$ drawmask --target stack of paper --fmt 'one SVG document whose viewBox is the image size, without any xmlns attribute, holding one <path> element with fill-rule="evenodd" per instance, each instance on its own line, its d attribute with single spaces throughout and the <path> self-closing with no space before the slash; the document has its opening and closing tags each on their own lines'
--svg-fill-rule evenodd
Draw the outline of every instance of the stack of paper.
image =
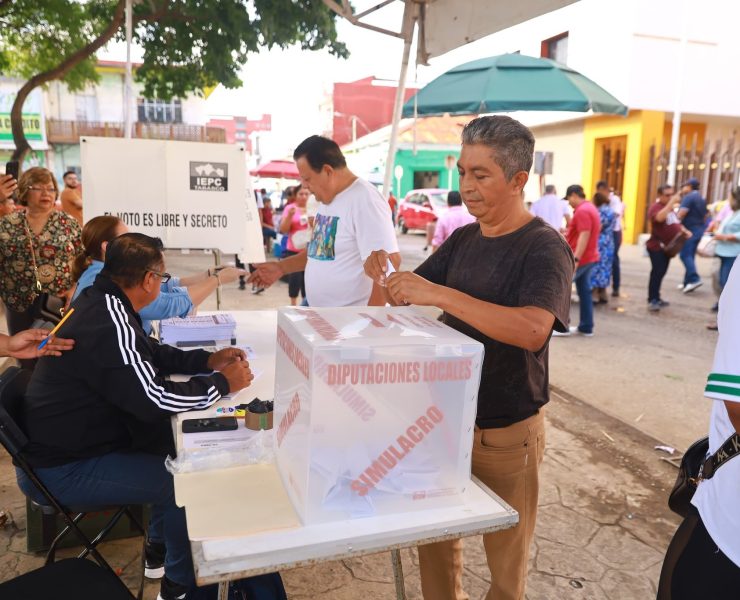
<svg viewBox="0 0 740 600">
<path fill-rule="evenodd" d="M 213 345 L 216 341 L 231 340 L 235 338 L 236 323 L 232 315 L 225 313 L 219 314 L 196 316 L 190 316 L 183 318 L 172 318 L 161 321 L 160 330 L 160 336 L 162 343 L 173 345 Z"/>
</svg>

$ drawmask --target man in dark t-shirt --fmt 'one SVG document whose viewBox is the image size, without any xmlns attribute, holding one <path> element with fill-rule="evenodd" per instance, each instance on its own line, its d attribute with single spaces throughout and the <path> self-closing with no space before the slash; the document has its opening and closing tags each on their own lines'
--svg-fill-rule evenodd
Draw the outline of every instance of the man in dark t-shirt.
<svg viewBox="0 0 740 600">
<path fill-rule="evenodd" d="M 703 284 L 696 268 L 695 259 L 697 249 L 706 228 L 705 222 L 707 214 L 706 200 L 702 196 L 699 190 L 700 186 L 699 180 L 692 177 L 684 183 L 681 190 L 682 198 L 678 213 L 678 217 L 682 223 L 691 233 L 691 238 L 687 240 L 680 252 L 680 256 L 685 268 L 682 292 L 690 293 Z"/>
<path fill-rule="evenodd" d="M 479 221 L 458 229 L 414 272 L 398 272 L 385 277 L 388 254 L 383 249 L 372 253 L 365 265 L 366 274 L 386 287 L 390 303 L 438 306 L 443 312 L 444 323 L 484 343 L 485 351 L 480 384 L 471 471 L 519 513 L 519 524 L 514 528 L 483 536 L 492 582 L 489 597 L 512 599 L 524 598 L 529 549 L 535 526 L 538 491 L 538 470 L 544 454 L 544 406 L 548 400 L 548 344 L 552 330 L 567 331 L 571 283 L 574 271 L 573 255 L 562 236 L 540 219 L 530 215 L 521 198 L 533 160 L 534 138 L 528 129 L 508 116 L 495 116 L 473 119 L 462 132 L 463 146 L 458 164 L 461 194 L 468 210 Z M 419 546 L 422 589 L 425 600 L 460 600 L 467 598 L 462 589 L 462 544 L 460 540 Z"/>
</svg>

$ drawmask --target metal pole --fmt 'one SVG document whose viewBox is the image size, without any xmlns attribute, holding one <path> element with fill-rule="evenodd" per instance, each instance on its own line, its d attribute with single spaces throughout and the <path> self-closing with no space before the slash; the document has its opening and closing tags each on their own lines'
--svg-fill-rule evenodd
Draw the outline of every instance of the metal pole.
<svg viewBox="0 0 740 600">
<path fill-rule="evenodd" d="M 688 0 L 683 0 L 682 5 L 682 28 L 679 51 L 678 64 L 678 76 L 675 95 L 671 137 L 667 183 L 676 186 L 676 173 L 678 149 L 679 138 L 682 114 L 681 109 L 685 75 L 685 65 L 688 41 L 687 37 L 688 33 Z"/>
<path fill-rule="evenodd" d="M 216 249 L 212 250 L 214 257 L 214 261 L 215 267 L 219 267 L 221 264 L 220 250 Z M 216 289 L 216 294 L 217 310 L 221 310 L 221 288 L 220 283 Z"/>
<path fill-rule="evenodd" d="M 124 138 L 130 139 L 132 131 L 132 113 L 131 109 L 132 93 L 132 70 L 131 53 L 132 31 L 132 8 L 133 0 L 127 0 L 125 13 L 126 17 L 126 65 L 124 89 Z"/>
<path fill-rule="evenodd" d="M 390 551 L 391 555 L 393 569 L 397 600 L 406 600 L 407 598 L 405 588 L 404 577 L 400 550 L 395 549 Z"/>
<path fill-rule="evenodd" d="M 402 33 L 403 31 L 404 46 L 402 62 L 396 94 L 387 156 L 384 177 L 383 192 L 387 197 L 392 190 L 393 165 L 397 146 L 397 140 L 398 128 L 402 110 L 411 44 L 413 39 L 418 11 L 418 6 L 411 2 L 406 2 L 404 10 Z"/>
</svg>

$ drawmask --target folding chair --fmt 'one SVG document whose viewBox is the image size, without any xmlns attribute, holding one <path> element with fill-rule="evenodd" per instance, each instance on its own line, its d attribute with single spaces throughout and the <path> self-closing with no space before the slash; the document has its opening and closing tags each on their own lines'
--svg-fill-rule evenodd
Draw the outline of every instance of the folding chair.
<svg viewBox="0 0 740 600">
<path fill-rule="evenodd" d="M 83 559 L 90 554 L 102 568 L 110 572 L 125 587 L 113 570 L 97 550 L 97 545 L 103 541 L 123 515 L 127 516 L 144 537 L 146 531 L 127 506 L 75 506 L 63 507 L 43 483 L 39 479 L 23 454 L 23 450 L 28 443 L 28 439 L 21 426 L 19 420 L 27 386 L 31 375 L 29 371 L 14 367 L 8 367 L 0 377 L 0 443 L 10 454 L 15 465 L 22 469 L 47 502 L 38 503 L 29 498 L 32 504 L 45 515 L 59 515 L 67 525 L 56 537 L 50 547 L 45 560 L 46 568 L 53 564 L 58 543 L 72 531 L 84 547 L 78 558 Z M 89 513 L 112 509 L 115 513 L 91 542 L 77 524 Z M 143 591 L 143 558 L 142 560 L 142 582 L 138 596 L 140 599 Z M 135 596 L 129 592 L 129 597 Z"/>
<path fill-rule="evenodd" d="M 131 594 L 119 578 L 89 560 L 74 558 L 59 561 L 24 574 L 0 584 L 0 598 L 20 600 L 48 600 L 51 596 L 57 600 L 130 600 Z"/>
</svg>

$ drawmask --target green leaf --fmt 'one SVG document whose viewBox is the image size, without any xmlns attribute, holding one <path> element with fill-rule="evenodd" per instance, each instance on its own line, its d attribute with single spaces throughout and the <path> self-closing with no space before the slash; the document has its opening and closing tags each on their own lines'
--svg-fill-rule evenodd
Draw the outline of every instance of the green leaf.
<svg viewBox="0 0 740 600">
<path fill-rule="evenodd" d="M 346 46 L 337 39 L 334 14 L 319 0 L 134 0 L 134 40 L 144 51 L 143 63 L 136 73 L 137 80 L 143 84 L 145 96 L 166 99 L 202 93 L 204 89 L 220 83 L 229 88 L 242 86 L 239 73 L 251 54 L 263 48 L 285 48 L 294 44 L 311 51 L 326 49 L 332 54 L 345 59 L 349 54 Z M 83 51 L 104 33 L 111 23 L 120 0 L 15 0 L 8 3 L 0 0 L 0 73 L 29 80 L 42 74 L 41 84 L 56 79 L 64 81 L 71 91 L 77 91 L 99 80 L 94 53 Z M 59 75 L 55 73 L 66 61 L 72 63 L 66 73 Z M 123 24 L 116 30 L 115 39 L 124 40 L 125 32 Z"/>
</svg>

